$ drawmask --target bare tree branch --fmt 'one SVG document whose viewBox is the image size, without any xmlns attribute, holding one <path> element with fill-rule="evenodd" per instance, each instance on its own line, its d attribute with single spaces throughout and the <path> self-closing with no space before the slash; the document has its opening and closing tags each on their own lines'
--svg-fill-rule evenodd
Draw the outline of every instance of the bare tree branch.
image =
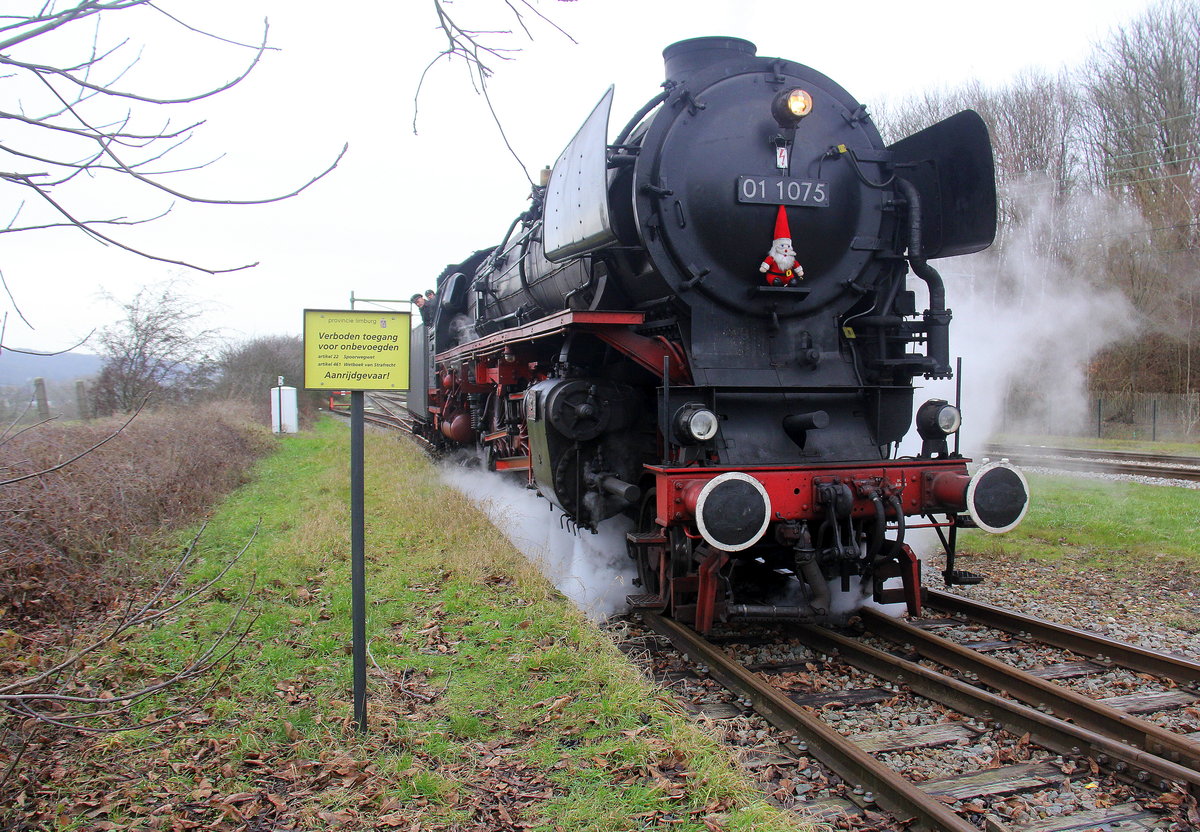
<svg viewBox="0 0 1200 832">
<path fill-rule="evenodd" d="M 252 49 L 259 49 L 260 45 L 241 42 L 226 38 L 204 30 L 193 27 L 177 17 L 167 12 L 153 2 L 148 2 L 148 6 L 187 30 L 231 45 Z M 272 51 L 280 51 L 275 47 L 267 47 L 265 37 L 261 46 Z M 264 20 L 264 25 L 268 21 Z"/>
<path fill-rule="evenodd" d="M 46 357 L 66 354 L 80 347 L 89 340 L 96 330 L 92 329 L 89 334 L 72 346 L 60 350 L 47 352 L 43 351 L 33 351 L 4 346 L 0 346 L 0 351 L 12 352 L 26 355 Z M 0 344 L 2 344 L 2 339 L 0 339 Z"/>
<path fill-rule="evenodd" d="M 231 267 L 207 267 L 185 259 L 157 254 L 99 231 L 98 226 L 143 224 L 164 215 L 171 209 L 143 219 L 96 219 L 80 216 L 54 189 L 94 172 L 123 177 L 170 196 L 193 203 L 220 205 L 262 205 L 295 197 L 332 172 L 349 150 L 345 145 L 329 165 L 284 193 L 244 198 L 226 198 L 185 192 L 167 180 L 170 175 L 203 169 L 217 162 L 225 154 L 215 154 L 207 161 L 150 167 L 184 145 L 205 122 L 201 120 L 176 128 L 169 119 L 155 130 L 142 127 L 144 114 L 159 106 L 188 104 L 213 97 L 243 82 L 259 65 L 269 46 L 270 24 L 264 19 L 261 37 L 253 43 L 225 37 L 193 25 L 149 0 L 70 0 L 64 9 L 48 2 L 34 15 L 0 15 L 0 66 L 12 69 L 11 79 L 24 75 L 41 81 L 53 104 L 44 111 L 29 111 L 23 104 L 0 111 L 0 120 L 56 133 L 67 150 L 46 152 L 47 142 L 25 143 L 27 134 L 14 129 L 0 149 L 17 161 L 13 170 L 0 174 L 0 184 L 5 182 L 34 190 L 47 210 L 61 219 L 44 220 L 40 217 L 19 227 L 14 222 L 0 233 L 66 227 L 76 227 L 96 240 L 148 259 L 213 274 L 228 273 L 258 265 L 252 262 Z M 119 53 L 130 44 L 126 37 L 101 44 L 99 22 L 105 15 L 145 6 L 173 23 L 183 31 L 252 52 L 230 79 L 201 91 L 180 95 L 156 95 L 118 85 L 141 59 L 141 52 L 122 62 Z M 89 46 L 69 60 L 25 59 L 13 51 L 45 35 L 80 23 L 89 17 L 95 22 Z M 98 109 L 99 103 L 123 101 L 134 107 L 114 119 L 111 112 Z"/>
<path fill-rule="evenodd" d="M 237 76 L 223 85 L 192 95 L 175 98 L 157 98 L 116 90 L 108 85 L 92 84 L 85 79 L 74 76 L 69 70 L 41 64 L 24 63 L 0 54 L 0 65 L 8 65 L 36 73 L 44 80 L 49 76 L 59 76 L 79 87 L 109 96 L 134 100 L 154 104 L 179 104 L 196 102 L 223 92 L 235 86 L 247 77 L 258 64 L 267 48 L 268 24 L 265 20 L 262 42 L 256 47 L 256 54 L 246 68 Z"/>
<path fill-rule="evenodd" d="M 0 285 L 2 285 L 14 309 L 20 318 L 30 329 L 35 329 L 24 315 L 14 298 L 2 270 L 0 270 Z M 3 346 L 3 335 L 0 333 L 0 346 Z"/>
<path fill-rule="evenodd" d="M 494 59 L 504 61 L 511 60 L 511 53 L 521 50 L 484 43 L 484 36 L 504 36 L 513 34 L 511 30 L 473 30 L 462 27 L 448 14 L 444 0 L 432 0 L 438 27 L 445 36 L 447 44 L 427 65 L 420 75 L 413 99 L 413 133 L 418 134 L 419 103 L 421 92 L 432 68 L 444 60 L 449 63 L 458 58 L 465 63 L 472 86 L 484 99 L 505 146 L 531 184 L 532 180 L 525 165 L 510 142 L 489 94 L 487 83 L 494 72 L 488 63 Z M 533 40 L 533 35 L 526 23 L 520 7 L 528 9 L 572 42 L 576 41 L 526 0 L 519 0 L 519 4 L 509 0 L 504 0 L 504 4 L 529 40 Z"/>
<path fill-rule="evenodd" d="M 103 733 L 156 726 L 172 721 L 191 711 L 210 694 L 223 677 L 229 661 L 248 636 L 259 615 L 257 611 L 245 621 L 255 589 L 254 577 L 222 631 L 198 649 L 195 654 L 166 678 L 117 694 L 82 695 L 64 692 L 64 685 L 56 681 L 66 673 L 74 678 L 84 659 L 110 647 L 135 628 L 160 625 L 175 610 L 194 601 L 215 587 L 241 559 L 256 538 L 261 526 L 261 519 L 241 550 L 225 564 L 218 574 L 198 588 L 163 607 L 155 607 L 184 572 L 205 529 L 201 528 L 185 548 L 173 571 L 160 582 L 153 596 L 135 611 L 128 610 L 109 631 L 76 650 L 45 670 L 0 687 L 0 708 L 19 716 L 49 725 L 93 733 Z M 123 726 L 84 725 L 80 723 L 128 713 L 133 704 L 210 673 L 222 667 L 206 689 L 190 698 L 190 702 L 167 716 Z"/>
<path fill-rule="evenodd" d="M 81 19 L 104 11 L 124 9 L 143 4 L 149 0 L 116 0 L 116 2 L 105 3 L 98 0 L 82 0 L 76 6 L 57 13 L 30 18 L 18 18 L 16 22 L 0 28 L 0 31 L 11 30 L 42 23 L 28 31 L 0 42 L 0 52 L 9 49 L 14 46 L 42 35 L 59 28 L 75 20 Z"/>
<path fill-rule="evenodd" d="M 27 176 L 0 172 L 0 180 L 6 180 L 27 186 L 49 203 L 74 226 L 84 231 L 96 239 L 151 260 L 177 265 L 211 274 L 228 273 L 258 266 L 258 262 L 227 268 L 208 268 L 187 261 L 156 255 L 123 243 L 111 237 L 102 234 L 90 226 L 89 222 L 75 218 L 42 188 Z"/>
</svg>

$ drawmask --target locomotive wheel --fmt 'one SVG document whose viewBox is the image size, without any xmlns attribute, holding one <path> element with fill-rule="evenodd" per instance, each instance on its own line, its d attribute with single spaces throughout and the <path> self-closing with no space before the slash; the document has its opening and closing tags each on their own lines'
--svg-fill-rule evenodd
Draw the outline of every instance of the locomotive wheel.
<svg viewBox="0 0 1200 832">
<path fill-rule="evenodd" d="M 648 557 L 645 552 L 639 552 L 636 563 L 638 577 L 643 593 L 661 595 L 666 591 L 659 574 L 660 563 L 657 556 Z M 668 533 L 670 552 L 669 558 L 671 574 L 676 577 L 687 574 L 690 560 L 690 543 L 678 528 L 672 528 Z M 656 530 L 656 489 L 647 489 L 640 504 L 636 531 L 644 533 Z"/>
<path fill-rule="evenodd" d="M 636 565 L 638 580 L 643 592 L 651 595 L 660 594 L 660 589 L 656 564 L 652 567 L 645 552 L 639 549 L 636 559 Z M 644 495 L 640 505 L 636 526 L 637 532 L 642 533 L 652 531 L 654 526 L 656 489 L 648 489 Z"/>
</svg>

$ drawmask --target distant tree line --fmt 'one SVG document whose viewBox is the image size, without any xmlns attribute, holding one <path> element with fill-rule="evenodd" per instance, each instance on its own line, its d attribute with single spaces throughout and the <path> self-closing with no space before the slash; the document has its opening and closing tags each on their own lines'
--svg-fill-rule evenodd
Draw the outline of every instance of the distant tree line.
<svg viewBox="0 0 1200 832">
<path fill-rule="evenodd" d="M 206 309 L 189 297 L 181 284 L 174 282 L 143 288 L 130 300 L 120 304 L 122 316 L 97 334 L 102 362 L 100 373 L 88 385 L 88 415 L 99 417 L 132 413 L 145 403 L 152 407 L 171 404 L 186 405 L 212 400 L 235 400 L 253 405 L 265 419 L 270 406 L 268 391 L 283 377 L 286 385 L 301 387 L 303 370 L 302 339 L 297 335 L 269 335 L 233 342 L 221 338 L 218 330 L 201 326 Z M 303 396 L 302 408 L 312 412 L 322 399 L 314 394 Z"/>
<path fill-rule="evenodd" d="M 1098 42 L 1082 66 L 1056 75 L 1030 70 L 1003 87 L 991 88 L 974 81 L 952 90 L 934 91 L 885 109 L 878 118 L 889 140 L 906 136 L 966 107 L 980 112 L 991 130 L 1000 196 L 1000 231 L 993 256 L 1011 259 L 1010 283 L 995 286 L 996 293 L 1018 291 L 1020 282 L 1040 278 L 1022 273 L 1015 259 L 1031 252 L 1095 290 L 1119 290 L 1136 312 L 1135 329 L 1100 351 L 1087 366 L 1088 386 L 1095 391 L 1195 394 L 1200 388 L 1200 1 L 1164 0 Z"/>
</svg>

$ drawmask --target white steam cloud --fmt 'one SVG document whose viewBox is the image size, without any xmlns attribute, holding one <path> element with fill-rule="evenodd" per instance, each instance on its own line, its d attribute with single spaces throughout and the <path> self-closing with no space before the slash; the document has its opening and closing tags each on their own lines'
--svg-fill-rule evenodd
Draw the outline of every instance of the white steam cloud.
<svg viewBox="0 0 1200 832">
<path fill-rule="evenodd" d="M 1086 366 L 1100 350 L 1133 330 L 1135 313 L 1120 290 L 1104 285 L 1096 249 L 1098 229 L 1109 235 L 1140 226 L 1141 219 L 1105 197 L 1085 196 L 1063 204 L 1030 197 L 1010 200 L 1020 223 L 1001 246 L 978 254 L 935 263 L 944 278 L 948 307 L 952 308 L 951 355 L 962 357 L 963 452 L 974 456 L 997 433 L 1071 433 L 1083 425 L 1088 413 Z M 917 395 L 917 404 L 933 396 L 954 402 L 954 382 L 929 382 Z M 1033 395 L 1034 406 L 1020 413 L 1006 399 L 1013 386 Z M 916 452 L 920 443 L 913 431 L 906 440 L 905 451 Z M 910 287 L 923 296 L 924 284 L 910 276 Z M 1025 183 L 1019 193 L 1038 193 Z"/>
<path fill-rule="evenodd" d="M 1143 226 L 1140 216 L 1104 197 L 1088 195 L 1057 203 L 1044 199 L 1013 197 L 1009 203 L 1019 222 L 1000 248 L 935 263 L 944 279 L 948 306 L 953 310 L 950 354 L 962 356 L 962 454 L 980 459 L 984 446 L 997 434 L 1072 434 L 1088 419 L 1087 366 L 1101 349 L 1133 331 L 1136 313 L 1119 289 L 1104 285 L 1099 235 L 1117 235 Z M 936 536 L 928 530 L 913 530 L 906 540 L 922 557 L 942 552 Z M 916 395 L 916 405 L 931 397 L 955 401 L 954 382 L 928 382 Z M 902 453 L 917 454 L 921 442 L 913 429 L 902 444 Z M 1023 182 L 1016 190 L 1020 195 L 1046 191 Z M 910 287 L 923 296 L 924 284 L 910 276 Z M 1014 388 L 1022 392 L 1021 405 L 1007 399 Z"/>
<path fill-rule="evenodd" d="M 636 573 L 632 560 L 628 557 L 625 536 L 632 527 L 631 521 L 619 516 L 601 523 L 596 534 L 581 530 L 573 533 L 562 520 L 562 512 L 536 493 L 504 475 L 480 469 L 448 464 L 441 467 L 443 479 L 473 501 L 525 556 L 540 569 L 547 579 L 593 621 L 600 621 L 626 608 L 625 597 L 640 591 L 632 583 Z"/>
</svg>

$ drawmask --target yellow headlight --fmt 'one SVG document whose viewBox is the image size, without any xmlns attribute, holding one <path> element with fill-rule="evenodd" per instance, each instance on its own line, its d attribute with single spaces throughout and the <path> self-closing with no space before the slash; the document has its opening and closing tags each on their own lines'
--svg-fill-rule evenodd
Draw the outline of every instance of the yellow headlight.
<svg viewBox="0 0 1200 832">
<path fill-rule="evenodd" d="M 782 128 L 795 128 L 800 121 L 811 112 L 813 104 L 812 96 L 808 91 L 798 88 L 784 90 L 777 94 L 772 102 L 771 110 L 773 118 Z"/>
<path fill-rule="evenodd" d="M 790 112 L 798 118 L 802 118 L 811 112 L 813 102 L 810 94 L 806 91 L 802 89 L 795 89 L 789 92 L 787 99 L 787 107 Z"/>
</svg>

